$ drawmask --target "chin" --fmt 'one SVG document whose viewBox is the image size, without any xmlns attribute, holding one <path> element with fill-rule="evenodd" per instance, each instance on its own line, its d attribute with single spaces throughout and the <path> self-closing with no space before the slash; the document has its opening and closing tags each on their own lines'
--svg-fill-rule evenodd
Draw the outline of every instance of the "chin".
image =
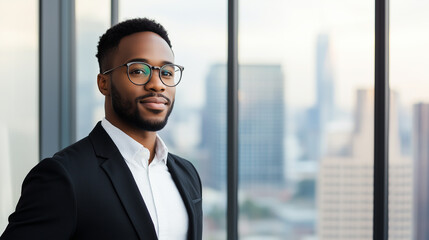
<svg viewBox="0 0 429 240">
<path fill-rule="evenodd" d="M 160 112 L 156 114 L 152 113 L 146 114 L 141 114 L 140 117 L 140 121 L 147 122 L 152 122 L 156 123 L 157 122 L 161 122 L 165 121 L 166 117 L 166 114 L 164 112 Z"/>
<path fill-rule="evenodd" d="M 138 124 L 138 126 L 139 128 L 146 131 L 150 131 L 155 132 L 161 130 L 165 127 L 167 123 L 167 119 L 159 121 L 150 120 L 142 121 Z"/>
</svg>

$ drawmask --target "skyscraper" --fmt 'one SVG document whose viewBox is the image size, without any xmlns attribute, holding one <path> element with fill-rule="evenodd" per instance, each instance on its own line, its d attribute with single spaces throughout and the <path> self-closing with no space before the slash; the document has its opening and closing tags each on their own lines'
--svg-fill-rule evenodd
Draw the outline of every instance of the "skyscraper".
<svg viewBox="0 0 429 240">
<path fill-rule="evenodd" d="M 217 64 L 210 67 L 206 80 L 206 104 L 203 111 L 202 136 L 202 147 L 207 153 L 208 157 L 204 169 L 206 173 L 201 175 L 203 181 L 208 186 L 220 189 L 222 188 L 226 188 L 226 184 L 227 138 L 227 100 L 226 91 L 227 87 L 226 76 L 226 65 L 222 64 Z"/>
<path fill-rule="evenodd" d="M 336 110 L 334 94 L 334 72 L 333 49 L 331 44 L 329 35 L 325 33 L 318 34 L 316 42 L 315 67 L 315 75 L 316 97 L 314 105 L 306 110 L 303 119 L 297 122 L 297 131 L 296 136 L 299 142 L 300 150 L 300 155 L 296 159 L 288 159 L 288 162 L 294 161 L 306 164 L 307 168 L 313 172 L 305 172 L 300 176 L 295 179 L 288 179 L 288 183 L 292 186 L 295 185 L 296 193 L 306 192 L 307 199 L 311 201 L 315 201 L 315 187 L 308 187 L 308 185 L 312 186 L 316 186 L 317 172 L 319 168 L 320 160 L 325 156 L 328 151 L 328 125 L 335 120 L 335 110 Z"/>
<path fill-rule="evenodd" d="M 374 151 L 373 147 L 374 137 L 374 92 L 370 90 L 358 90 L 357 95 L 355 130 L 351 137 L 351 156 L 325 156 L 321 161 L 318 183 L 318 236 L 320 240 L 372 239 L 373 197 Z M 390 113 L 389 150 L 389 239 L 406 240 L 412 239 L 411 211 L 412 205 L 412 164 L 410 159 L 401 155 L 399 144 L 399 130 L 397 110 L 398 106 L 398 97 L 396 93 L 391 93 L 390 102 L 391 108 Z"/>
<path fill-rule="evenodd" d="M 317 100 L 316 105 L 319 111 L 320 120 L 322 124 L 330 120 L 334 117 L 335 106 L 334 97 L 334 86 L 333 59 L 333 55 L 329 35 L 325 34 L 320 34 L 317 39 L 316 60 L 316 78 L 317 96 Z"/>
<path fill-rule="evenodd" d="M 429 239 L 429 229 L 427 226 L 429 222 L 429 103 L 419 103 L 414 105 L 413 112 L 413 152 L 415 176 L 414 187 L 414 240 L 425 240 Z"/>
<path fill-rule="evenodd" d="M 284 130 L 284 80 L 280 65 L 244 65 L 239 68 L 240 87 L 239 94 L 239 160 L 240 181 L 241 186 L 257 185 L 274 186 L 282 186 L 284 179 L 283 169 L 284 159 L 283 146 Z"/>
<path fill-rule="evenodd" d="M 333 120 L 335 116 L 335 108 L 334 75 L 333 71 L 334 67 L 332 48 L 330 43 L 330 39 L 328 34 L 323 33 L 318 36 L 316 44 L 316 77 L 316 101 L 313 107 L 308 110 L 306 121 L 302 123 L 301 128 L 303 129 L 301 132 L 302 145 L 305 152 L 302 160 L 311 161 L 317 161 L 326 153 L 326 127 L 329 121 Z"/>
<path fill-rule="evenodd" d="M 239 172 L 240 187 L 253 186 L 282 186 L 284 181 L 284 155 L 283 151 L 284 125 L 284 80 L 280 65 L 240 65 L 239 70 Z M 212 173 L 207 182 L 216 187 L 225 186 L 226 176 L 226 91 L 226 70 L 225 65 L 213 65 L 210 69 L 207 79 L 206 90 L 206 110 L 203 115 L 203 147 L 208 149 Z"/>
</svg>

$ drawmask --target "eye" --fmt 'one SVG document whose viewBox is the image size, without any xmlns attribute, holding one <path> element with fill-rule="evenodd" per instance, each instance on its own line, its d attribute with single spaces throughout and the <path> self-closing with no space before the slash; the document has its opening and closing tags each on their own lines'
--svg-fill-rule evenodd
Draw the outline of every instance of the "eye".
<svg viewBox="0 0 429 240">
<path fill-rule="evenodd" d="M 174 78 L 175 76 L 175 69 L 173 65 L 164 65 L 161 69 L 160 73 L 162 77 L 167 79 Z"/>
<path fill-rule="evenodd" d="M 174 75 L 173 72 L 165 69 L 164 68 L 161 72 L 161 75 L 166 77 L 170 77 Z"/>
<path fill-rule="evenodd" d="M 144 64 L 140 63 L 134 63 L 130 65 L 128 70 L 130 75 L 132 75 L 138 77 L 146 77 L 150 75 L 151 71 L 150 67 Z"/>
<path fill-rule="evenodd" d="M 137 75 L 149 75 L 149 72 L 142 68 L 140 69 L 130 69 L 130 74 Z"/>
</svg>

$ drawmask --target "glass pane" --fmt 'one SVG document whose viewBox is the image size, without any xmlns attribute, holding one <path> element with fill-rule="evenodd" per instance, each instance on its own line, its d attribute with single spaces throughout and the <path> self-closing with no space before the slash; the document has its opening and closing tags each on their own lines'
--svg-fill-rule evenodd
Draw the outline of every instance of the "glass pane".
<svg viewBox="0 0 429 240">
<path fill-rule="evenodd" d="M 76 0 L 76 69 L 77 73 L 76 76 L 77 80 L 76 89 L 76 136 L 78 140 L 87 136 L 94 127 L 96 123 L 104 117 L 104 97 L 99 91 L 97 85 L 97 76 L 99 69 L 96 55 L 99 38 L 110 26 L 110 0 L 96 0 L 92 1 Z"/>
<path fill-rule="evenodd" d="M 21 1 L 0 1 L 0 31 L 1 35 L 0 42 L 0 81 L 1 85 L 0 92 L 0 206 L 0 233 L 3 232 L 8 222 L 8 217 L 13 211 L 20 196 L 21 186 L 24 178 L 31 168 L 37 164 L 39 157 L 39 133 L 38 129 L 39 109 L 38 105 L 39 99 L 38 62 L 38 38 L 39 34 L 38 21 L 38 5 L 39 1 L 31 0 Z"/>
<path fill-rule="evenodd" d="M 391 86 L 389 155 L 390 159 L 389 174 L 390 185 L 389 190 L 389 239 L 407 239 L 424 240 L 429 239 L 428 223 L 429 219 L 429 150 L 429 73 L 427 69 L 429 65 L 429 31 L 429 17 L 427 13 L 429 9 L 429 2 L 416 0 L 407 1 L 401 0 L 391 0 L 390 11 L 391 20 L 390 29 L 390 80 Z"/>
<path fill-rule="evenodd" d="M 373 160 L 374 78 L 374 1 L 346 1 L 337 0 L 311 1 L 272 0 L 263 2 L 251 0 L 240 3 L 239 38 L 239 80 L 239 122 L 239 171 L 239 200 L 240 206 L 239 231 L 240 239 L 342 240 L 351 239 L 372 239 Z"/>
<path fill-rule="evenodd" d="M 185 67 L 182 79 L 176 90 L 176 100 L 173 112 L 166 127 L 159 133 L 171 152 L 190 160 L 199 171 L 203 184 L 203 204 L 204 220 L 203 239 L 212 240 L 218 239 L 222 240 L 226 239 L 226 92 L 227 16 L 226 1 L 200 1 L 194 0 L 178 1 L 168 0 L 160 2 L 154 1 L 122 0 L 119 7 L 120 11 L 119 15 L 120 21 L 136 17 L 146 17 L 154 19 L 165 27 L 168 32 L 176 58 L 174 62 Z"/>
</svg>

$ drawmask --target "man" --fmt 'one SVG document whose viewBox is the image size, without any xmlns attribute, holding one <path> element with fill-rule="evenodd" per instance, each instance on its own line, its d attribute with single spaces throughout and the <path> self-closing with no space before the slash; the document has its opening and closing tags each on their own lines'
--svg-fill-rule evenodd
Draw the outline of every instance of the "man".
<svg viewBox="0 0 429 240">
<path fill-rule="evenodd" d="M 191 163 L 170 153 L 156 132 L 164 127 L 173 108 L 175 97 L 175 87 L 180 82 L 183 67 L 174 64 L 174 56 L 167 33 L 163 27 L 154 21 L 146 19 L 133 19 L 115 25 L 100 38 L 97 56 L 101 72 L 97 77 L 98 88 L 105 97 L 105 118 L 97 124 L 89 136 L 48 158 L 40 162 L 28 175 L 23 183 L 22 194 L 15 211 L 9 218 L 9 224 L 0 239 L 127 239 L 158 239 L 163 240 L 202 239 L 202 206 L 201 183 L 197 172 Z"/>
</svg>

